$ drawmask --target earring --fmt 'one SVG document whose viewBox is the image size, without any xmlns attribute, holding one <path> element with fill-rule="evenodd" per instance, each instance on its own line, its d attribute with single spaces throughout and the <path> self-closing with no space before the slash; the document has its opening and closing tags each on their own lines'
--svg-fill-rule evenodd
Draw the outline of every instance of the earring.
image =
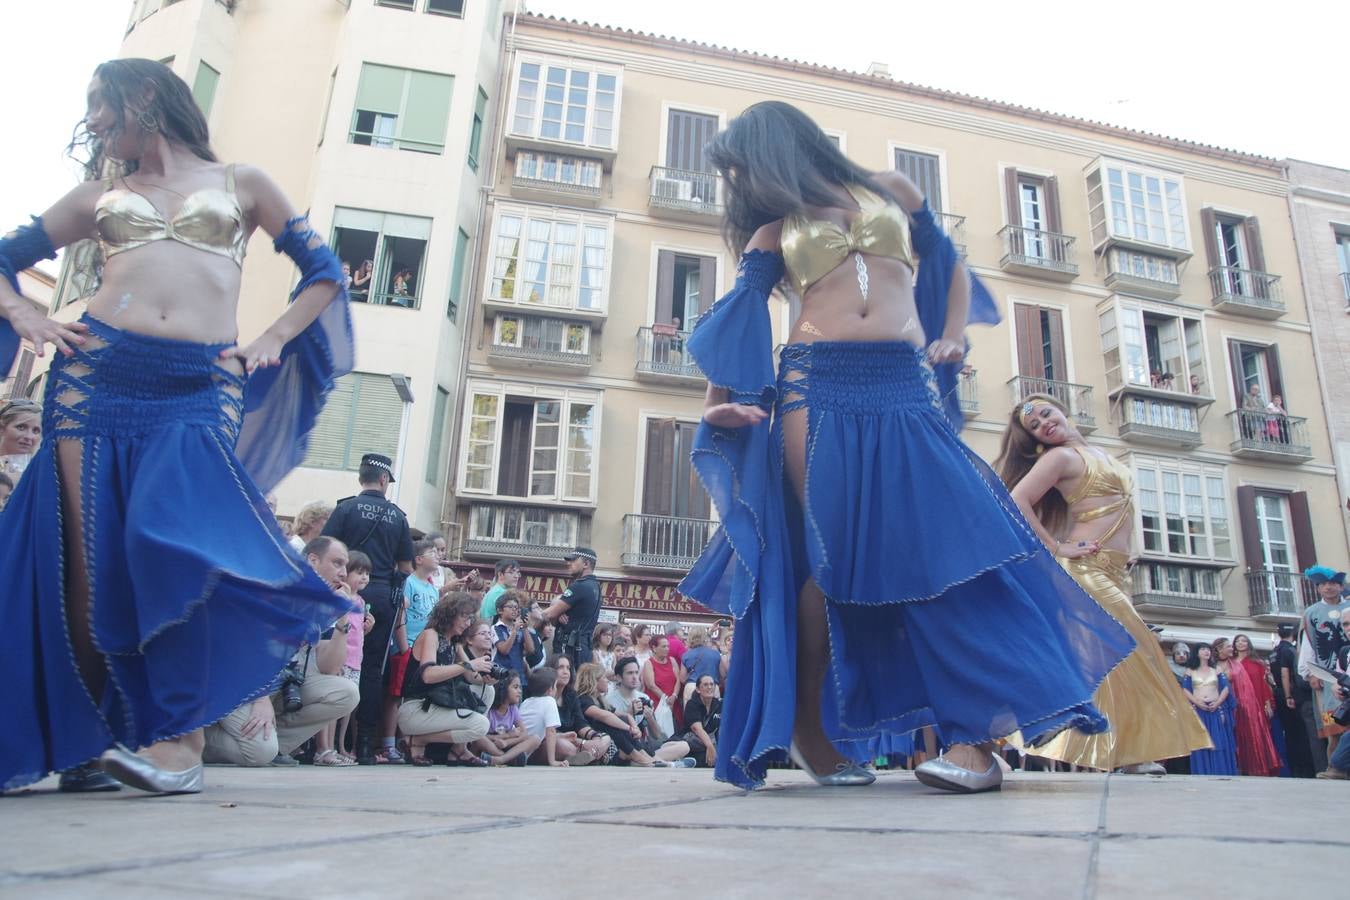
<svg viewBox="0 0 1350 900">
<path fill-rule="evenodd" d="M 158 132 L 160 128 L 160 123 L 149 110 L 138 113 L 137 120 L 139 126 L 148 133 L 153 133 Z"/>
<path fill-rule="evenodd" d="M 1044 453 L 1046 448 L 1044 444 L 1037 444 L 1035 452 L 1038 457 Z"/>
</svg>

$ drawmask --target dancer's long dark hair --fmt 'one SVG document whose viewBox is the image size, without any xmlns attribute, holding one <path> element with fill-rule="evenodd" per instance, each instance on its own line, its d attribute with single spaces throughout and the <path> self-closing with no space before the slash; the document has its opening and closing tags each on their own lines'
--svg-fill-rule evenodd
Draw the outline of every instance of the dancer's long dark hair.
<svg viewBox="0 0 1350 900">
<path fill-rule="evenodd" d="M 898 203 L 893 194 L 874 181 L 874 174 L 849 160 L 809 116 L 785 102 L 765 101 L 750 106 L 714 138 L 707 148 L 708 157 L 724 178 L 726 199 L 722 233 L 729 247 L 739 255 L 758 228 L 810 206 L 826 207 L 839 206 L 839 186 L 857 183 L 879 195 Z"/>
<path fill-rule="evenodd" d="M 1026 428 L 1022 421 L 1021 409 L 1025 403 L 1047 403 L 1059 409 L 1067 418 L 1070 412 L 1061 401 L 1048 394 L 1032 393 L 1016 404 L 1011 411 L 994 467 L 1010 492 L 1032 469 L 1045 448 Z M 1066 533 L 1069 522 L 1068 507 L 1062 494 L 1052 487 L 1033 507 L 1042 525 L 1053 537 L 1060 538 Z"/>
<path fill-rule="evenodd" d="M 167 66 L 154 60 L 139 58 L 114 59 L 99 65 L 93 74 L 101 81 L 105 101 L 113 111 L 115 123 L 112 133 L 100 139 L 89 133 L 83 120 L 78 124 L 67 151 L 73 158 L 78 150 L 84 150 L 86 157 L 82 161 L 89 179 L 102 177 L 106 172 L 105 166 L 111 162 L 119 165 L 123 174 L 135 172 L 136 161 L 111 160 L 106 151 L 109 140 L 124 129 L 127 108 L 137 115 L 152 116 L 159 130 L 171 141 L 184 145 L 200 158 L 210 162 L 219 161 L 210 145 L 207 122 L 192 96 L 189 86 Z"/>
</svg>

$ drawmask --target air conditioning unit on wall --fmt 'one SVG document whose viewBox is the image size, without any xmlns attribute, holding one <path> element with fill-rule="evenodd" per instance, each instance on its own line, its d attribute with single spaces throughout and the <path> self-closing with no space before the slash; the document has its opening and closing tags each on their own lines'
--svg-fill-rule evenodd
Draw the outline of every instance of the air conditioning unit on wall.
<svg viewBox="0 0 1350 900">
<path fill-rule="evenodd" d="M 686 201 L 691 200 L 693 185 L 691 181 L 664 177 L 657 177 L 654 181 L 654 195 L 662 199 Z"/>
</svg>

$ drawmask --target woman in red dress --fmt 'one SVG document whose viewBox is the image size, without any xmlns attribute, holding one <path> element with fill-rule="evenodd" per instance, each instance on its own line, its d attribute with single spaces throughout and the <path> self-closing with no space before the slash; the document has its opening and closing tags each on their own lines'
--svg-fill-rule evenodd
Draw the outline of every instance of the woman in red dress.
<svg viewBox="0 0 1350 900">
<path fill-rule="evenodd" d="M 642 665 L 642 680 L 644 688 L 658 706 L 665 704 L 671 709 L 675 727 L 671 734 L 677 734 L 683 731 L 683 710 L 679 699 L 682 694 L 682 685 L 687 676 L 680 662 L 670 655 L 668 638 L 664 635 L 658 635 L 652 638 L 652 656 Z"/>
<path fill-rule="evenodd" d="M 1273 708 L 1273 696 L 1265 677 L 1264 667 L 1257 661 L 1250 658 L 1250 640 L 1244 635 L 1239 635 L 1234 643 L 1220 637 L 1213 644 L 1217 668 L 1226 675 L 1231 685 L 1236 705 L 1235 725 L 1239 770 L 1242 775 L 1277 777 L 1282 766 L 1269 731 L 1269 713 Z M 1246 648 L 1245 659 L 1235 655 L 1235 645 L 1238 641 Z"/>
</svg>

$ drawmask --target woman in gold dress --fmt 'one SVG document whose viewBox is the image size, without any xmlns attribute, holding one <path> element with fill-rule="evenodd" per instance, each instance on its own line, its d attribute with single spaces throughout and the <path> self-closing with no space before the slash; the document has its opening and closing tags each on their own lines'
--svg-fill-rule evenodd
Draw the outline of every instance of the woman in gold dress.
<svg viewBox="0 0 1350 900">
<path fill-rule="evenodd" d="M 1087 442 L 1069 419 L 1064 405 L 1049 395 L 1033 394 L 1013 409 L 996 467 L 1028 522 L 1075 580 L 1136 638 L 1137 648 L 1107 676 L 1093 699 L 1113 725 L 1109 732 L 1090 735 L 1067 731 L 1034 751 L 1036 755 L 1094 769 L 1160 774 L 1165 770 L 1155 761 L 1189 755 L 1192 750 L 1212 747 L 1208 734 L 1170 672 L 1159 643 L 1134 609 L 1125 585 L 1133 532 L 1133 477 L 1128 467 Z"/>
</svg>

